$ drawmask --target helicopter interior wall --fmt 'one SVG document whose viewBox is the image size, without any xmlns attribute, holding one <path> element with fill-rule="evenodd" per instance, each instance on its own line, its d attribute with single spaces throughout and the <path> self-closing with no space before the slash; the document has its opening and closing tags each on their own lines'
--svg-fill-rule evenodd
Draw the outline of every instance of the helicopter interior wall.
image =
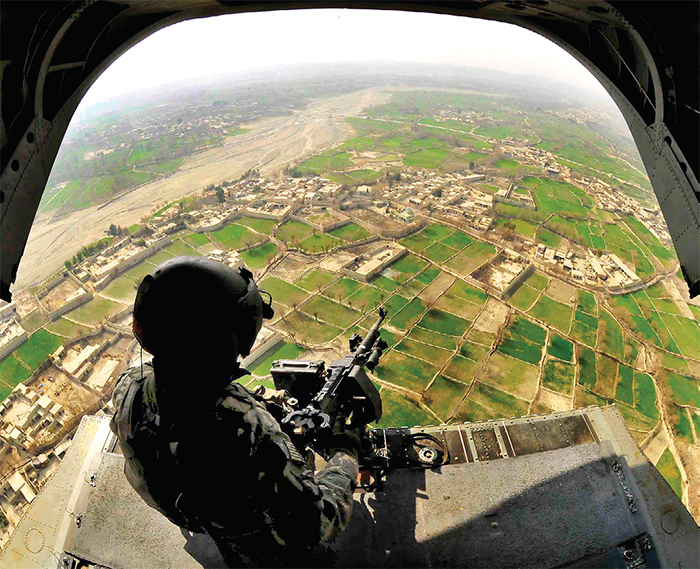
<svg viewBox="0 0 700 569">
<path fill-rule="evenodd" d="M 633 3 L 592 1 L 584 4 L 570 0 L 431 2 L 424 0 L 408 4 L 403 2 L 315 1 L 252 3 L 182 0 L 156 0 L 146 3 L 123 0 L 80 4 L 48 2 L 4 2 L 2 9 L 2 137 L 0 207 L 0 297 L 7 301 L 46 182 L 66 131 L 79 102 L 95 80 L 122 53 L 157 30 L 187 19 L 250 11 L 331 7 L 387 9 L 441 13 L 507 22 L 533 30 L 560 45 L 580 61 L 599 79 L 624 114 L 648 171 L 672 237 L 692 296 L 700 292 L 700 255 L 696 254 L 700 233 L 700 187 L 697 180 L 700 138 L 700 114 L 696 108 L 698 97 L 698 54 L 678 47 L 677 37 L 685 37 L 689 45 L 698 45 L 698 6 L 691 2 L 659 2 Z"/>
</svg>

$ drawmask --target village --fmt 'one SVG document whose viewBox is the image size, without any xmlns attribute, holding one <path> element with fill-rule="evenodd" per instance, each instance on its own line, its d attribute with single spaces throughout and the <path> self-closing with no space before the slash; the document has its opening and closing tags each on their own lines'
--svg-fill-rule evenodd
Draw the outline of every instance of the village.
<svg viewBox="0 0 700 569">
<path fill-rule="evenodd" d="M 502 202 L 533 210 L 537 207 L 528 187 L 520 184 L 516 177 L 499 175 L 486 166 L 471 171 L 443 174 L 421 169 L 406 169 L 397 181 L 348 186 L 317 175 L 297 176 L 282 175 L 270 180 L 251 170 L 240 179 L 204 189 L 195 200 L 166 204 L 132 232 L 114 237 L 106 247 L 80 260 L 67 263 L 65 269 L 32 291 L 17 293 L 15 302 L 0 307 L 0 359 L 21 347 L 31 331 L 22 326 L 40 313 L 49 323 L 97 298 L 117 278 L 170 245 L 177 236 L 218 231 L 242 216 L 272 221 L 276 228 L 292 221 L 309 225 L 318 236 L 352 223 L 364 226 L 372 237 L 350 247 L 325 245 L 322 251 L 305 251 L 294 235 L 285 239 L 261 234 L 235 249 L 207 248 L 204 254 L 234 267 L 245 263 L 240 253 L 272 240 L 278 249 L 326 256 L 322 267 L 366 283 L 409 251 L 397 241 L 422 229 L 431 218 L 448 223 L 498 248 L 501 252 L 469 276 L 469 280 L 503 299 L 536 268 L 593 290 L 629 292 L 645 284 L 630 266 L 612 253 L 599 254 L 564 238 L 558 247 L 549 247 L 526 237 L 495 231 L 495 206 Z M 17 384 L 0 405 L 0 454 L 2 461 L 0 504 L 10 525 L 15 525 L 57 465 L 70 442 L 70 434 L 85 413 L 110 413 L 110 394 L 117 377 L 136 357 L 137 344 L 130 330 L 132 305 L 124 304 L 122 309 L 75 339 L 58 346 L 27 380 Z M 550 178 L 576 183 L 603 209 L 633 215 L 664 243 L 671 243 L 661 216 L 595 178 L 574 178 L 545 151 L 504 140 L 500 153 L 542 168 Z M 265 328 L 253 350 L 267 350 L 278 334 Z M 256 278 L 266 270 L 256 268 Z"/>
</svg>

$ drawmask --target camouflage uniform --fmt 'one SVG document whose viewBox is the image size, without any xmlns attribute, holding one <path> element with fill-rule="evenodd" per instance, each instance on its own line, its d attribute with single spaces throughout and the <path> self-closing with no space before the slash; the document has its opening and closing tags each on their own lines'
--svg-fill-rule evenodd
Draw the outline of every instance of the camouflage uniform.
<svg viewBox="0 0 700 569">
<path fill-rule="evenodd" d="M 315 475 L 262 402 L 236 381 L 231 381 L 209 408 L 169 422 L 159 407 L 153 366 L 150 362 L 143 364 L 143 378 L 139 367 L 131 368 L 120 377 L 113 394 L 116 411 L 111 423 L 125 456 L 125 473 L 129 482 L 146 502 L 183 528 L 213 536 L 227 563 L 271 565 L 299 563 L 304 566 L 306 553 L 320 542 L 328 542 L 345 528 L 349 521 L 358 468 L 355 457 L 338 451 L 325 469 Z"/>
</svg>

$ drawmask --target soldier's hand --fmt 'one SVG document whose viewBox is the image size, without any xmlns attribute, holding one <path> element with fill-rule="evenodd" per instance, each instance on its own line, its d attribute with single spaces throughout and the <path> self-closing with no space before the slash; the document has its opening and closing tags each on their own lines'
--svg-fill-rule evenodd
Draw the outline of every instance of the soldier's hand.
<svg viewBox="0 0 700 569">
<path fill-rule="evenodd" d="M 361 446 L 361 440 L 359 435 L 359 431 L 355 429 L 350 430 L 345 430 L 341 432 L 333 434 L 329 442 L 328 449 L 328 454 L 331 458 L 336 452 L 344 452 L 351 455 L 357 460 Z"/>
</svg>

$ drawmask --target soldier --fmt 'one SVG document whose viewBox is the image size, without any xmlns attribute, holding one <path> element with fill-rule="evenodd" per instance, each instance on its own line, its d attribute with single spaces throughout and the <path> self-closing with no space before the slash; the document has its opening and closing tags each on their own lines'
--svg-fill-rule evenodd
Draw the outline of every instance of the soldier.
<svg viewBox="0 0 700 569">
<path fill-rule="evenodd" d="M 125 474 L 130 484 L 146 502 L 183 528 L 212 536 L 228 565 L 308 565 L 310 550 L 319 543 L 327 543 L 348 525 L 357 475 L 359 439 L 350 432 L 332 437 L 327 467 L 315 474 L 269 411 L 264 401 L 235 381 L 248 374 L 236 360 L 249 354 L 264 318 L 272 318 L 271 297 L 264 301 L 249 271 L 242 267 L 235 271 L 218 262 L 202 258 L 180 257 L 166 261 L 144 278 L 137 291 L 132 329 L 142 348 L 154 355 L 153 360 L 130 368 L 119 379 L 112 396 L 116 410 L 110 426 L 118 437 L 125 459 Z"/>
</svg>

